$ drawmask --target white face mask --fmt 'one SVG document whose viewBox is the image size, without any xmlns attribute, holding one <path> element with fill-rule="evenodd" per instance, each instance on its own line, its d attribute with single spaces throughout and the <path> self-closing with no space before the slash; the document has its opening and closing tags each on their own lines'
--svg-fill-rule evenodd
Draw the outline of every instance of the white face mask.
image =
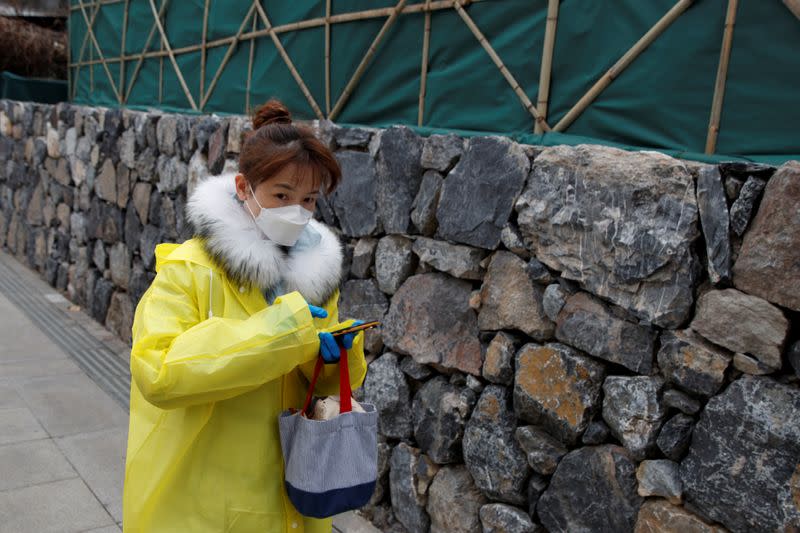
<svg viewBox="0 0 800 533">
<path fill-rule="evenodd" d="M 250 187 L 253 197 L 260 209 L 258 216 L 253 214 L 246 202 L 245 202 L 256 224 L 268 238 L 279 245 L 288 246 L 293 246 L 297 241 L 305 227 L 313 216 L 313 213 L 297 204 L 274 208 L 265 208 L 261 206 Z"/>
</svg>

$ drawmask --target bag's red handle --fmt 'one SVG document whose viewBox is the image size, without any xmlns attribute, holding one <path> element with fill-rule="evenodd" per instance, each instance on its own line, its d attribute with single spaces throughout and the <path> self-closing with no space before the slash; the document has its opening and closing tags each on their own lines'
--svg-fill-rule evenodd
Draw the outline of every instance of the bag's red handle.
<svg viewBox="0 0 800 533">
<path fill-rule="evenodd" d="M 349 412 L 352 410 L 351 397 L 352 393 L 349 376 L 349 368 L 347 356 L 347 351 L 344 347 L 340 345 L 340 359 L 339 363 L 340 371 L 340 414 Z"/>
<path fill-rule="evenodd" d="M 339 345 L 340 353 L 339 365 L 340 389 L 340 414 L 350 412 L 352 409 L 351 397 L 352 393 L 349 376 L 349 369 L 347 357 L 347 350 L 341 345 Z M 317 360 L 303 408 L 301 413 L 308 417 L 310 416 L 309 409 L 318 377 L 322 369 L 324 363 L 323 359 L 320 355 Z"/>
</svg>

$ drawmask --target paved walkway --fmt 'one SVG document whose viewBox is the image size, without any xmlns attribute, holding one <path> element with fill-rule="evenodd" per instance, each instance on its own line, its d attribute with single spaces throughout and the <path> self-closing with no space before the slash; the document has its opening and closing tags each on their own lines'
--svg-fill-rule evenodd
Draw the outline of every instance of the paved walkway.
<svg viewBox="0 0 800 533">
<path fill-rule="evenodd" d="M 0 250 L 0 428 L 0 533 L 120 532 L 122 517 L 122 491 L 128 419 L 127 398 L 122 392 L 130 379 L 125 370 L 128 365 L 128 346 L 74 306 L 38 277 Z M 358 516 L 349 513 L 335 518 L 335 531 L 362 533 L 379 531 Z"/>
</svg>

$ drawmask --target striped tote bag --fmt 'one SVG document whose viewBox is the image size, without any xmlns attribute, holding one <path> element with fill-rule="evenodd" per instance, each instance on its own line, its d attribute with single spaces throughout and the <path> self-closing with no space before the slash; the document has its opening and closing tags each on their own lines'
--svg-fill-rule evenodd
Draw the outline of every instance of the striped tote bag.
<svg viewBox="0 0 800 533">
<path fill-rule="evenodd" d="M 328 420 L 315 420 L 310 418 L 309 411 L 314 388 L 323 364 L 322 356 L 318 358 L 305 403 L 301 411 L 292 410 L 284 411 L 279 418 L 280 437 L 285 467 L 285 488 L 289 498 L 297 510 L 306 517 L 323 518 L 362 507 L 369 501 L 375 488 L 377 477 L 377 436 L 378 414 L 373 404 L 361 403 L 365 412 L 352 412 L 351 391 L 347 361 L 347 351 L 342 347 L 340 351 L 340 414 Z"/>
</svg>

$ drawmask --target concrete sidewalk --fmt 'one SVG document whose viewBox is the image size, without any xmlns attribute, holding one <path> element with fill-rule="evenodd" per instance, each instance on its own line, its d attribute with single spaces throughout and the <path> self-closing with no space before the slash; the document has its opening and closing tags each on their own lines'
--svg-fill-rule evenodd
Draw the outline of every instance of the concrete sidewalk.
<svg viewBox="0 0 800 533">
<path fill-rule="evenodd" d="M 0 531 L 9 533 L 87 531 L 108 532 L 121 531 L 122 509 L 121 498 L 127 430 L 127 411 L 92 381 L 66 352 L 45 334 L 4 292 L 0 291 L 0 424 Z M 68 303 L 34 275 L 20 270 L 7 255 L 3 254 L 2 263 L 7 267 L 0 274 L 8 276 L 9 271 L 34 294 L 39 293 L 67 312 Z M 80 321 L 74 321 L 74 329 L 79 329 Z"/>
<path fill-rule="evenodd" d="M 0 533 L 120 532 L 122 517 L 122 492 L 128 420 L 127 400 L 129 347 L 67 300 L 7 253 L 0 251 Z M 379 530 L 352 512 L 334 518 L 334 532 L 373 533 Z"/>
</svg>

